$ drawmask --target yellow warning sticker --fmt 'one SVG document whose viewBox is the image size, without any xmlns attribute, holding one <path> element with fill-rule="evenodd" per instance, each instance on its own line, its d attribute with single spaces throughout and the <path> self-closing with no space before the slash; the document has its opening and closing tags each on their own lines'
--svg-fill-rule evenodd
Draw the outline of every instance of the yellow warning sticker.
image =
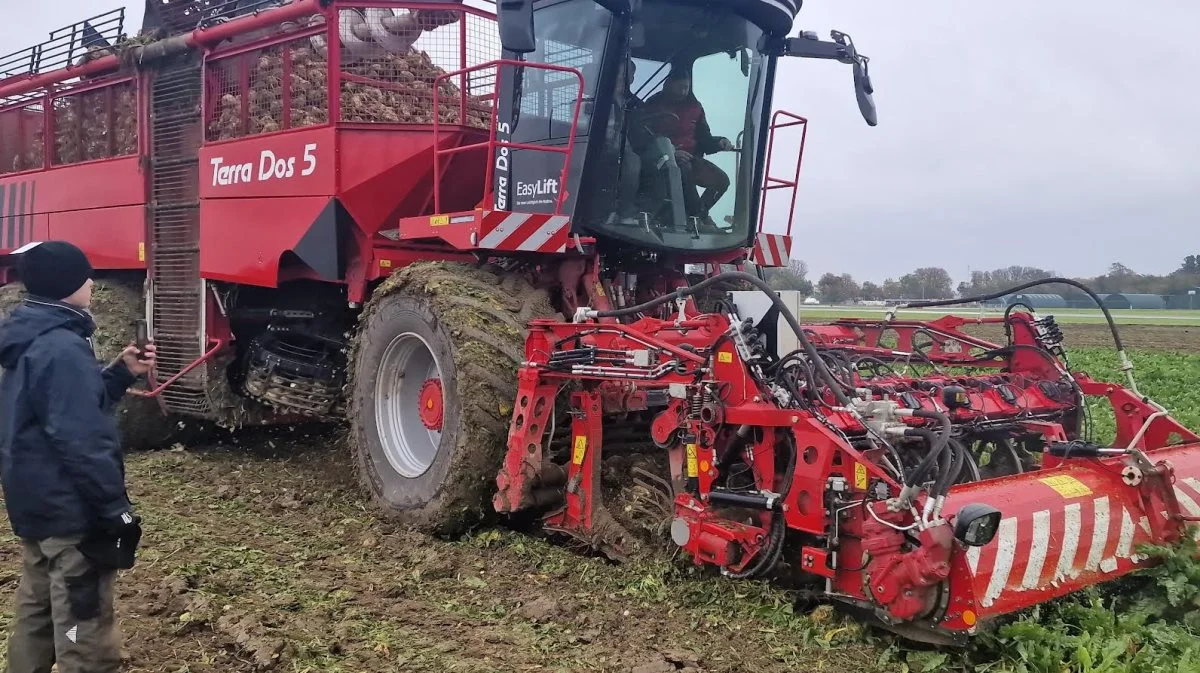
<svg viewBox="0 0 1200 673">
<path fill-rule="evenodd" d="M 583 435 L 575 436 L 573 450 L 572 461 L 574 465 L 581 465 L 585 457 L 587 445 L 587 437 Z"/>
<path fill-rule="evenodd" d="M 434 215 L 436 216 L 431 216 L 429 222 L 430 226 L 444 226 L 450 224 L 450 219 L 448 215 Z"/>
<path fill-rule="evenodd" d="M 866 490 L 868 487 L 868 473 L 865 465 L 861 463 L 855 463 L 854 468 L 854 485 L 857 490 Z"/>
<path fill-rule="evenodd" d="M 733 360 L 733 356 L 731 352 L 723 351 L 718 353 L 718 362 L 723 363 L 731 363 Z"/>
<path fill-rule="evenodd" d="M 600 297 L 606 297 L 605 291 L 601 283 L 595 283 L 595 289 L 596 295 Z"/>
<path fill-rule="evenodd" d="M 687 475 L 690 479 L 698 476 L 697 445 L 692 443 L 686 445 Z"/>
<path fill-rule="evenodd" d="M 145 242 L 139 242 L 138 247 L 138 258 L 139 262 L 145 262 Z"/>
<path fill-rule="evenodd" d="M 1073 498 L 1091 495 L 1092 491 L 1084 484 L 1075 477 L 1068 475 L 1059 475 L 1040 479 L 1040 481 L 1057 492 L 1064 498 Z"/>
<path fill-rule="evenodd" d="M 392 266 L 392 261 L 388 259 L 379 259 L 379 266 L 382 268 L 388 268 Z"/>
</svg>

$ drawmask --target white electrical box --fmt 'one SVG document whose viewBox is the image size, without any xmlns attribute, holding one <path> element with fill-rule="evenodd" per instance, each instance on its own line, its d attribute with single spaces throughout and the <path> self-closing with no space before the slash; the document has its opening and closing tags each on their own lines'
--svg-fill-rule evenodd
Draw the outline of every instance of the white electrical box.
<svg viewBox="0 0 1200 673">
<path fill-rule="evenodd" d="M 773 306 L 771 299 L 761 291 L 752 291 L 733 291 L 729 293 L 740 317 L 744 320 L 748 318 L 753 320 L 758 327 L 768 334 L 774 334 L 777 347 L 777 355 L 781 357 L 800 348 L 799 339 L 786 321 L 780 317 L 774 326 L 758 324 Z M 777 291 L 776 293 L 788 309 L 799 321 L 804 298 L 799 291 Z"/>
</svg>

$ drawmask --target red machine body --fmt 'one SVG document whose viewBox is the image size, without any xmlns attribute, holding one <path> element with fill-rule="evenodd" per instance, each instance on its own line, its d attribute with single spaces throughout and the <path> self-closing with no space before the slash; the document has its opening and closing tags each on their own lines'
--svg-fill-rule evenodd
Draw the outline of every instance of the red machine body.
<svg viewBox="0 0 1200 673">
<path fill-rule="evenodd" d="M 959 317 L 932 322 L 847 320 L 804 328 L 821 358 L 851 358 L 854 366 L 840 371 L 857 392 L 847 408 L 816 380 L 799 385 L 804 404 L 763 377 L 781 361 L 768 355 L 736 315 L 677 313 L 673 304 L 627 324 L 588 320 L 536 323 L 528 342 L 506 460 L 493 504 L 502 512 L 544 508 L 547 525 L 617 554 L 633 540 L 602 505 L 597 474 L 605 444 L 599 416 L 627 414 L 626 424 L 645 423 L 652 440 L 669 455 L 672 538 L 697 562 L 736 577 L 761 574 L 781 561 L 821 585 L 830 598 L 873 611 L 881 621 L 928 639 L 955 638 L 971 633 L 988 620 L 1124 574 L 1146 561 L 1135 553 L 1140 543 L 1171 543 L 1197 514 L 1200 482 L 1192 477 L 1200 456 L 1199 439 L 1142 396 L 1064 369 L 1055 352 L 1054 328 L 1020 312 L 1010 316 L 1013 342 L 1005 348 L 961 333 Z M 895 506 L 904 484 L 897 466 L 911 465 L 900 444 L 929 423 L 919 411 L 945 414 L 959 443 L 995 441 L 990 467 L 974 449 L 967 452 L 970 466 L 938 503 L 928 488 L 909 505 Z M 1117 415 L 1116 449 L 1079 444 L 1081 396 L 1107 397 Z M 997 510 L 995 535 L 983 546 L 968 546 L 953 533 L 960 511 L 983 505 Z M 572 387 L 570 438 L 545 437 L 559 388 Z M 917 363 L 936 371 L 916 377 L 896 372 Z M 878 344 L 885 331 L 903 345 L 892 349 Z M 911 351 L 914 337 L 926 345 Z"/>
<path fill-rule="evenodd" d="M 517 150 L 557 156 L 563 161 L 559 183 L 566 185 L 585 86 L 582 73 L 572 66 L 520 62 L 522 70 L 566 76 L 571 134 L 564 144 L 525 145 L 498 136 L 496 115 L 502 80 L 519 62 L 502 59 L 494 13 L 455 2 L 366 0 L 298 0 L 198 25 L 188 1 L 152 6 L 159 42 L 124 42 L 122 9 L 52 34 L 50 41 L 7 59 L 29 71 L 0 81 L 0 283 L 11 281 L 10 252 L 33 240 L 64 239 L 79 244 L 99 271 L 145 271 L 149 279 L 147 316 L 159 345 L 160 361 L 153 392 L 170 412 L 210 417 L 225 403 L 213 397 L 209 380 L 220 382 L 231 359 L 242 358 L 254 333 L 237 324 L 238 298 L 253 295 L 258 309 L 311 306 L 308 282 L 323 285 L 321 306 L 357 309 L 380 280 L 415 261 L 473 262 L 496 254 L 535 263 L 548 283 L 573 275 L 577 266 L 599 266 L 593 238 L 581 234 L 564 211 L 565 190 L 547 213 L 495 209 L 492 176 L 500 161 Z M 753 246 L 719 253 L 679 253 L 680 261 L 712 263 L 752 259 L 761 265 L 785 266 L 790 250 L 790 215 L 786 233 L 761 233 Z M 799 155 L 793 170 L 767 167 L 762 195 L 795 192 Z M 281 410 L 321 416 L 330 410 L 328 390 L 341 385 L 330 378 L 316 403 Z M 803 118 L 780 112 L 771 120 L 769 144 L 779 129 L 807 128 Z M 291 287 L 277 298 L 252 292 Z M 342 326 L 325 326 L 322 335 L 342 335 Z M 66 56 L 43 60 L 42 52 Z"/>
<path fill-rule="evenodd" d="M 199 277 L 270 288 L 298 276 L 345 284 L 351 301 L 362 302 L 370 282 L 415 259 L 467 259 L 480 252 L 562 254 L 582 251 L 566 216 L 528 213 L 521 227 L 499 227 L 511 213 L 483 208 L 496 153 L 523 145 L 497 140 L 491 122 L 500 58 L 492 13 L 456 3 L 302 0 L 171 38 L 178 53 L 201 59 L 206 83 L 200 96 L 204 121 L 193 182 L 199 205 Z M 132 75 L 117 55 L 106 55 L 77 64 L 0 81 L 0 193 L 4 194 L 0 255 L 34 239 L 64 238 L 80 244 L 99 269 L 146 269 L 147 211 L 153 205 L 151 165 L 178 149 L 165 138 L 156 143 L 149 125 L 154 68 Z M 406 91 L 405 104 L 426 110 L 402 121 L 375 108 L 376 118 L 342 104 L 355 83 L 394 91 L 408 85 L 398 72 L 363 76 L 339 63 L 339 50 L 324 50 L 319 59 L 328 76 L 318 92 L 299 90 L 296 58 L 313 59 L 315 46 L 339 43 L 340 19 L 346 12 L 398 7 L 415 12 L 441 12 L 437 25 L 415 41 L 415 48 L 439 64 L 431 86 Z M 132 138 L 71 157 L 61 156 L 63 144 L 87 129 L 65 128 L 54 111 L 74 97 L 106 108 L 108 124 L 125 112 L 117 99 L 124 95 L 136 101 L 136 124 L 127 129 Z M 786 233 L 763 233 L 754 248 L 718 256 L 720 263 L 748 255 L 761 266 L 785 265 L 791 246 L 790 215 Z M 765 175 L 764 203 L 770 190 L 790 190 L 793 203 L 799 156 L 792 176 Z M 354 228 L 337 234 L 320 230 L 331 209 L 345 212 Z M 775 130 L 806 125 L 805 119 L 781 111 L 771 120 L 772 143 Z M 279 78 L 274 101 L 252 100 L 263 77 Z M 305 236 L 319 238 L 329 259 L 305 255 Z M 304 94 L 318 98 L 326 119 L 304 115 Z M 522 66 L 581 75 L 577 69 L 532 63 Z M 571 143 L 562 146 L 524 148 L 570 155 Z M 231 112 L 236 121 L 232 132 L 220 124 Z M 223 109 L 232 94 L 240 105 Z M 272 56 L 279 63 L 261 67 Z"/>
<path fill-rule="evenodd" d="M 480 115 L 474 124 L 444 124 L 435 136 L 433 125 L 344 117 L 337 92 L 363 78 L 338 67 L 338 50 L 326 51 L 320 63 L 329 76 L 318 96 L 330 122 L 300 115 L 308 104 L 293 77 L 297 58 L 315 58 L 315 47 L 337 34 L 338 11 L 322 1 L 306 0 L 188 33 L 181 51 L 203 61 L 206 85 L 200 96 L 205 114 L 203 128 L 188 127 L 185 133 L 201 135 L 196 172 L 190 177 L 199 201 L 199 270 L 201 278 L 270 287 L 300 276 L 345 284 L 355 301 L 364 299 L 368 282 L 389 272 L 388 260 L 403 261 L 392 243 L 376 234 L 402 217 L 434 213 L 431 190 L 435 183 L 455 184 L 445 200 L 447 209 L 471 210 L 482 200 L 485 164 L 481 155 L 455 162 L 435 178 L 431 157 L 434 144 L 461 145 L 488 137 L 486 118 Z M 31 240 L 64 238 L 80 244 L 99 269 L 146 269 L 147 211 L 152 204 L 148 159 L 164 160 L 176 148 L 164 139 L 154 144 L 149 124 L 153 71 L 132 78 L 116 56 L 0 84 L 0 100 L 23 99 L 0 110 L 0 138 L 7 161 L 0 172 L 0 187 L 12 194 L 3 213 L 17 224 L 3 229 L 0 254 Z M 137 97 L 136 142 L 65 159 L 59 153 L 73 131 L 56 128 L 54 110 L 73 95 L 109 105 L 111 117 L 129 111 L 112 108 L 111 99 L 127 92 Z M 486 12 L 455 4 L 451 22 L 462 31 L 443 31 L 423 45 L 446 63 L 452 48 L 460 69 L 481 63 L 494 18 Z M 342 209 L 354 225 L 341 240 L 335 231 L 319 231 L 332 208 Z M 250 101 L 262 77 L 279 77 L 275 101 Z M 235 123 L 222 126 L 222 98 L 234 94 L 242 104 Z M 302 255 L 305 236 L 321 236 L 327 259 Z M 405 8 L 447 11 L 442 3 L 405 3 Z M 388 2 L 343 3 L 356 9 L 396 5 Z M 38 155 L 27 170 L 11 158 Z M 413 100 L 432 111 L 433 91 L 424 91 L 426 100 Z M 397 87 L 384 72 L 373 84 Z M 447 106 L 466 105 L 465 96 Z M 261 68 L 263 58 L 279 59 Z"/>
</svg>

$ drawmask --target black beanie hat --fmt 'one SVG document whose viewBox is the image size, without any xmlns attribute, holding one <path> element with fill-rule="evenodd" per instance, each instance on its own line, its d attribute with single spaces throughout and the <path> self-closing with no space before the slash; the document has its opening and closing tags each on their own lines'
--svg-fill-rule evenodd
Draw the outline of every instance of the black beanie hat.
<svg viewBox="0 0 1200 673">
<path fill-rule="evenodd" d="M 47 241 L 24 247 L 20 252 L 20 261 L 18 269 L 21 280 L 29 294 L 53 300 L 62 300 L 79 290 L 93 274 L 93 269 L 84 253 L 73 244 L 63 241 Z"/>
</svg>

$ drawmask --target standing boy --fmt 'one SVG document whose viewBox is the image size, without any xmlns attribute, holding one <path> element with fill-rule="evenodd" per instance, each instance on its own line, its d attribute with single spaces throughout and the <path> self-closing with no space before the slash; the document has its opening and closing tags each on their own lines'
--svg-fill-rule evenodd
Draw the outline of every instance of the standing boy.
<svg viewBox="0 0 1200 673">
<path fill-rule="evenodd" d="M 48 673 L 56 662 L 60 673 L 109 673 L 119 670 L 120 644 L 113 609 L 113 584 L 118 569 L 132 567 L 142 528 L 125 491 L 123 462 L 113 408 L 136 378 L 149 372 L 154 363 L 154 347 L 127 347 L 113 364 L 101 370 L 89 341 L 96 327 L 88 310 L 91 299 L 93 269 L 82 251 L 68 242 L 50 241 L 20 249 L 19 273 L 29 296 L 0 326 L 0 475 L 9 521 L 21 541 L 23 569 L 9 638 L 8 673 Z"/>
</svg>

